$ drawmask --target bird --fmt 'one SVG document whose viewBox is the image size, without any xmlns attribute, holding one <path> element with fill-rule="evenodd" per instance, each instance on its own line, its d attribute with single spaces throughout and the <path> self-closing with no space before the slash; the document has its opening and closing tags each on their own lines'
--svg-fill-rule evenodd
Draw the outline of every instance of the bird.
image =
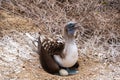
<svg viewBox="0 0 120 80">
<path fill-rule="evenodd" d="M 53 39 L 46 36 L 40 34 L 40 35 L 38 39 L 38 52 L 40 56 L 40 62 L 43 69 L 47 72 L 53 74 L 60 73 L 58 72 L 62 69 L 66 69 L 68 72 L 68 73 L 72 70 L 73 70 L 77 71 L 75 70 L 79 67 L 78 58 L 78 50 L 75 39 L 75 32 L 78 28 L 78 26 L 76 22 L 71 21 L 69 22 L 65 25 L 65 26 L 63 30 L 63 39 L 65 40 L 57 39 Z"/>
</svg>

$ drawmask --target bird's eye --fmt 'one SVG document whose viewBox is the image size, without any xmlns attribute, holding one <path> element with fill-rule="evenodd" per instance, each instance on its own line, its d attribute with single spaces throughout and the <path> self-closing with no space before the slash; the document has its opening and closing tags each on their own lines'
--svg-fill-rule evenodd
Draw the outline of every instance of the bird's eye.
<svg viewBox="0 0 120 80">
<path fill-rule="evenodd" d="M 72 24 L 69 24 L 68 27 L 70 28 L 72 28 L 76 25 Z"/>
</svg>

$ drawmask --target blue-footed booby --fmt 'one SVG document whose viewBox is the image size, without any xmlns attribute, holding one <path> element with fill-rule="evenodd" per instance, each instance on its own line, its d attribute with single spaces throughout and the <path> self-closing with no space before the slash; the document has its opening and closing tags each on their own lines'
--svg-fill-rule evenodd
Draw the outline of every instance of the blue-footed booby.
<svg viewBox="0 0 120 80">
<path fill-rule="evenodd" d="M 76 22 L 68 22 L 65 26 L 63 31 L 64 35 L 63 34 L 64 39 L 63 41 L 59 40 L 55 39 L 57 40 L 49 38 L 42 35 L 39 36 L 38 41 L 38 51 L 40 55 L 40 61 L 43 68 L 43 69 L 49 73 L 55 74 L 60 72 L 61 69 L 66 69 L 66 72 L 67 70 L 69 75 L 69 72 L 73 70 L 73 71 L 77 69 L 79 65 L 77 61 L 78 61 L 78 50 L 77 46 L 75 42 L 75 38 L 74 36 L 75 32 L 78 27 Z"/>
</svg>

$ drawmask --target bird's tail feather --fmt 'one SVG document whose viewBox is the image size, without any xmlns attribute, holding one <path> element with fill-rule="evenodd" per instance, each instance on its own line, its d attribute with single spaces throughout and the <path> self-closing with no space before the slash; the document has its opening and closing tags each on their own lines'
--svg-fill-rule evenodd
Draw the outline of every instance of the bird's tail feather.
<svg viewBox="0 0 120 80">
<path fill-rule="evenodd" d="M 42 47 L 41 38 L 39 35 L 38 40 L 38 52 L 39 56 L 41 52 L 41 45 Z"/>
<path fill-rule="evenodd" d="M 43 35 L 39 32 L 38 43 L 38 54 L 42 53 L 41 52 L 42 42 L 47 38 L 45 37 L 47 36 Z"/>
</svg>

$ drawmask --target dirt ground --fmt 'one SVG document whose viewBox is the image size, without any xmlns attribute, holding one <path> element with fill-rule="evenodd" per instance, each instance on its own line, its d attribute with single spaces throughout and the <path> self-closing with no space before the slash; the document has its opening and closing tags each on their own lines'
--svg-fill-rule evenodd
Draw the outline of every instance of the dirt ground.
<svg viewBox="0 0 120 80">
<path fill-rule="evenodd" d="M 120 63 L 119 61 L 114 63 L 115 62 L 111 62 L 111 63 L 97 61 L 91 58 L 89 58 L 86 56 L 79 56 L 79 62 L 80 66 L 79 69 L 79 73 L 75 75 L 66 76 L 62 76 L 52 75 L 45 72 L 42 68 L 39 61 L 39 56 L 37 53 L 37 49 L 33 44 L 31 40 L 27 35 L 26 37 L 26 33 L 28 33 L 35 38 L 37 38 L 38 35 L 37 34 L 40 30 L 43 31 L 44 34 L 45 32 L 44 26 L 39 28 L 35 26 L 32 24 L 31 20 L 25 19 L 21 17 L 13 15 L 12 15 L 3 11 L 0 11 L 0 51 L 0 80 L 120 80 Z"/>
</svg>

